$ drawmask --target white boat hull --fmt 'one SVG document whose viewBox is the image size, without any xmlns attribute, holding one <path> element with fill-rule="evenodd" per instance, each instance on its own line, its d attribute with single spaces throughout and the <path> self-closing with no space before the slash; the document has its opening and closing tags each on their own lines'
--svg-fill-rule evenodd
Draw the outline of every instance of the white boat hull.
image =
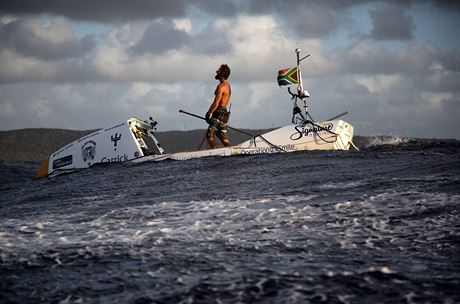
<svg viewBox="0 0 460 304">
<path fill-rule="evenodd" d="M 235 146 L 213 149 L 157 155 L 152 155 L 132 160 L 132 162 L 159 161 L 168 159 L 175 160 L 186 160 L 205 157 L 216 156 L 224 156 L 245 155 L 262 154 L 281 153 L 311 150 L 349 150 L 353 136 L 353 126 L 342 120 L 335 120 L 320 123 L 316 126 L 302 124 L 285 126 L 261 135 Z"/>
<path fill-rule="evenodd" d="M 316 125 L 308 124 L 294 124 L 279 128 L 255 138 L 238 145 L 239 148 L 243 149 L 243 153 L 256 153 L 259 148 L 262 153 L 270 153 L 271 149 L 274 152 L 288 152 L 310 150 L 348 150 L 353 136 L 353 126 L 342 120 L 335 120 L 322 122 Z"/>
<path fill-rule="evenodd" d="M 152 126 L 145 122 L 135 118 L 132 118 L 124 122 L 109 128 L 99 130 L 69 144 L 52 154 L 42 165 L 37 173 L 37 177 L 43 177 L 85 168 L 98 164 L 129 161 L 133 162 L 160 161 L 168 159 L 177 160 L 185 160 L 205 157 L 281 153 L 310 150 L 349 150 L 353 136 L 353 126 L 342 120 L 327 121 L 317 124 L 291 124 L 257 136 L 236 146 L 196 151 L 165 154 L 152 132 Z"/>
<path fill-rule="evenodd" d="M 37 177 L 43 177 L 55 174 L 63 173 L 79 169 L 87 168 L 96 164 L 128 161 L 146 156 L 152 151 L 159 154 L 163 151 L 157 141 L 149 131 L 152 127 L 147 123 L 136 118 L 131 118 L 126 121 L 111 127 L 99 130 L 81 138 L 67 145 L 53 153 L 49 158 L 43 161 L 37 173 Z"/>
</svg>

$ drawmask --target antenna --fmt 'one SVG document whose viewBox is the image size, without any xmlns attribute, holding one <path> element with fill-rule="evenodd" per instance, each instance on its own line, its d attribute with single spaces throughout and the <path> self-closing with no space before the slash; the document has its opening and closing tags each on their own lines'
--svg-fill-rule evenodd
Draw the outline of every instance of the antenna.
<svg viewBox="0 0 460 304">
<path fill-rule="evenodd" d="M 300 94 L 303 90 L 302 80 L 300 66 L 300 49 L 298 48 L 295 49 L 296 56 L 297 62 L 296 60 L 297 72 L 297 73 L 298 84 L 297 89 L 299 96 Z"/>
<path fill-rule="evenodd" d="M 300 66 L 300 62 L 310 56 L 310 54 L 309 54 L 302 58 L 300 58 L 300 52 L 301 52 L 300 48 L 296 48 L 295 50 L 297 61 L 297 76 L 299 81 L 298 88 L 298 93 L 300 96 L 304 96 L 303 93 L 304 93 L 303 86 L 301 71 Z"/>
</svg>

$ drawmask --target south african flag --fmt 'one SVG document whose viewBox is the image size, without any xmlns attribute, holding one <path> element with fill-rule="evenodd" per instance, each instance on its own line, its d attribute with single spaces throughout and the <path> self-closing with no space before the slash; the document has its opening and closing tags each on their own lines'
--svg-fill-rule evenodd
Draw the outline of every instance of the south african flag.
<svg viewBox="0 0 460 304">
<path fill-rule="evenodd" d="M 298 80 L 297 71 L 297 67 L 291 67 L 293 68 L 289 68 L 278 71 L 278 75 L 277 79 L 279 87 L 280 86 L 293 84 L 297 84 L 299 82 Z"/>
</svg>

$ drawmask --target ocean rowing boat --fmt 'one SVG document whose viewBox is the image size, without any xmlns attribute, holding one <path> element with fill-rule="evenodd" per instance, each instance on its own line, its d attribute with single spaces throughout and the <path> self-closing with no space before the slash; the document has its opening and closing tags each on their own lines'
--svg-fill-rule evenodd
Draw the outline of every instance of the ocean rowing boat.
<svg viewBox="0 0 460 304">
<path fill-rule="evenodd" d="M 279 71 L 278 81 L 279 85 L 297 84 L 297 93 L 293 93 L 288 89 L 293 101 L 293 112 L 291 124 L 276 129 L 266 133 L 254 136 L 250 139 L 235 146 L 213 149 L 173 153 L 166 153 L 154 134 L 157 123 L 152 117 L 145 121 L 135 118 L 131 118 L 123 122 L 108 128 L 102 129 L 83 137 L 59 149 L 42 162 L 37 172 L 37 178 L 55 175 L 89 167 L 98 164 L 129 161 L 137 163 L 148 161 L 160 161 L 168 159 L 177 160 L 185 160 L 204 157 L 282 153 L 310 150 L 348 150 L 352 146 L 356 148 L 353 143 L 353 126 L 345 121 L 338 118 L 346 114 L 346 112 L 331 119 L 317 123 L 309 116 L 307 99 L 310 95 L 303 87 L 300 66 L 300 62 L 308 56 L 300 58 L 300 50 L 296 48 L 297 60 L 297 67 L 286 69 Z M 180 112 L 204 119 L 196 115 L 181 110 Z M 299 108 L 298 103 L 303 103 L 303 109 Z"/>
</svg>

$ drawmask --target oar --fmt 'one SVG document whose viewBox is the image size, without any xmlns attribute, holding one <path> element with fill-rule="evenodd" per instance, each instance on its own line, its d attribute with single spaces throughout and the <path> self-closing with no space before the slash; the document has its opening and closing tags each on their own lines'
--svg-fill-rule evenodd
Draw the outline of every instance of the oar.
<svg viewBox="0 0 460 304">
<path fill-rule="evenodd" d="M 180 109 L 179 112 L 179 113 L 183 113 L 200 119 L 205 120 L 207 120 L 203 117 L 186 111 L 184 111 Z M 238 132 L 245 134 L 252 137 L 255 137 L 255 135 L 249 133 L 232 127 L 231 126 L 227 126 L 227 128 L 231 129 Z"/>
<path fill-rule="evenodd" d="M 261 135 L 254 135 L 244 131 L 228 126 L 226 127 L 228 128 L 238 132 L 245 134 L 252 137 L 254 140 L 254 145 L 255 143 L 255 138 L 258 137 L 262 138 L 263 140 L 273 147 L 278 149 L 284 152 L 288 152 L 282 148 L 278 146 L 273 144 L 266 139 Z M 179 113 L 183 113 L 200 119 L 207 120 L 203 117 L 180 109 L 179 112 Z"/>
<path fill-rule="evenodd" d="M 330 121 L 336 119 L 345 115 L 348 114 L 348 111 L 346 111 L 342 113 L 326 120 L 326 121 Z"/>
</svg>

